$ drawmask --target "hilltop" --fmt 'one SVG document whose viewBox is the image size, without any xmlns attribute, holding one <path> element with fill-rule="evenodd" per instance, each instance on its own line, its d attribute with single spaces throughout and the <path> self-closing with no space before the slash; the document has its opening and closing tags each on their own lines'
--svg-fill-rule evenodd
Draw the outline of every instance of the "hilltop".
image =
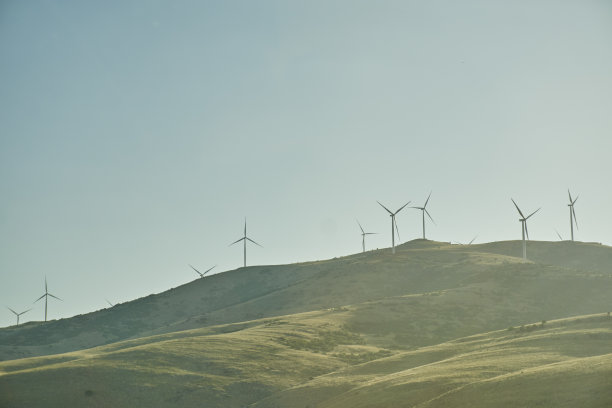
<svg viewBox="0 0 612 408">
<path fill-rule="evenodd" d="M 417 239 L 399 246 L 395 256 L 385 249 L 324 261 L 288 265 L 247 267 L 200 279 L 168 291 L 85 315 L 46 323 L 32 323 L 0 330 L 0 352 L 5 362 L 0 363 L 0 392 L 9 407 L 40 406 L 43 397 L 46 406 L 94 405 L 129 406 L 141 404 L 153 407 L 179 406 L 258 407 L 349 407 L 397 406 L 400 400 L 411 406 L 517 406 L 517 389 L 521 389 L 521 405 L 561 406 L 561 401 L 574 401 L 569 405 L 610 406 L 612 402 L 609 380 L 612 368 L 612 322 L 607 313 L 612 307 L 612 248 L 593 243 L 554 242 L 529 242 L 529 262 L 522 262 L 520 240 L 476 245 L 457 245 Z"/>
</svg>

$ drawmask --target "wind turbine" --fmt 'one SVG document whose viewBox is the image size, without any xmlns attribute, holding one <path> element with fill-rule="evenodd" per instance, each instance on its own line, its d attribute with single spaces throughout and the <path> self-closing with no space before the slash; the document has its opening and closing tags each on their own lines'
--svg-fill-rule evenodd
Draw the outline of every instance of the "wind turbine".
<svg viewBox="0 0 612 408">
<path fill-rule="evenodd" d="M 393 212 L 392 212 L 386 207 L 384 205 L 377 201 L 379 205 L 385 209 L 390 215 L 392 223 L 392 253 L 395 254 L 395 233 L 397 230 L 398 239 L 400 239 L 399 232 L 396 222 L 395 217 L 400 211 L 410 203 L 410 201 L 402 206 L 397 211 Z"/>
<path fill-rule="evenodd" d="M 426 212 L 431 221 L 435 224 L 435 222 L 429 213 L 426 209 L 426 207 L 430 198 L 431 194 L 431 191 L 423 207 L 418 207 L 414 206 L 410 208 L 418 209 L 422 211 L 422 223 L 423 235 L 423 239 L 426 239 L 425 232 L 425 214 Z"/>
<path fill-rule="evenodd" d="M 189 264 L 190 267 L 202 278 L 209 272 L 216 267 L 216 265 L 210 268 L 204 272 L 202 273 L 194 267 L 193 266 Z"/>
<path fill-rule="evenodd" d="M 20 315 L 21 315 L 31 310 L 32 309 L 28 309 L 20 313 L 18 313 L 9 307 L 7 305 L 7 307 L 12 313 L 16 315 L 17 320 L 16 324 L 18 327 L 19 323 Z"/>
<path fill-rule="evenodd" d="M 526 242 L 525 237 L 529 238 L 527 226 L 527 220 L 541 209 L 542 208 L 539 208 L 528 216 L 526 218 L 523 214 L 518 206 L 515 201 L 511 198 L 511 199 L 517 210 L 522 218 L 518 220 L 522 223 L 522 233 L 523 255 L 523 260 L 526 260 Z"/>
<path fill-rule="evenodd" d="M 458 241 L 456 241 L 457 244 L 462 245 L 470 245 L 475 241 L 478 236 L 478 235 L 476 236 L 466 244 Z"/>
<path fill-rule="evenodd" d="M 367 235 L 371 235 L 376 234 L 378 233 L 365 232 L 358 220 L 356 220 L 361 230 L 362 240 L 362 247 L 363 251 L 361 252 L 365 252 L 365 236 Z"/>
<path fill-rule="evenodd" d="M 42 299 L 44 296 L 45 300 L 45 323 L 47 320 L 47 309 L 48 297 L 51 296 L 51 297 L 56 299 L 62 301 L 61 299 L 49 293 L 47 287 L 47 281 L 45 276 L 45 293 L 34 302 L 35 303 Z"/>
<path fill-rule="evenodd" d="M 576 226 L 576 229 L 578 229 L 578 226 L 576 217 L 574 207 L 575 202 L 578 200 L 579 196 L 578 196 L 574 199 L 572 199 L 569 189 L 568 190 L 569 202 L 568 206 L 570 211 L 570 220 L 571 236 L 571 240 L 574 241 L 574 231 L 573 226 L 575 222 Z"/>
<path fill-rule="evenodd" d="M 251 239 L 247 237 L 247 233 L 246 218 L 245 219 L 244 232 L 244 236 L 241 238 L 230 244 L 230 246 L 235 244 L 241 241 L 243 241 L 244 245 L 244 267 L 246 267 L 246 244 L 247 240 L 261 247 L 263 247 L 261 245 Z"/>
</svg>

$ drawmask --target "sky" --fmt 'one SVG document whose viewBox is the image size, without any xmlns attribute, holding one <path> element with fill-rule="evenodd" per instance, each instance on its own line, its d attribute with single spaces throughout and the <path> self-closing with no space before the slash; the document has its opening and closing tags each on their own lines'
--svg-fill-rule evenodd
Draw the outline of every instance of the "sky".
<svg viewBox="0 0 612 408">
<path fill-rule="evenodd" d="M 569 239 L 568 188 L 576 196 L 577 240 L 612 245 L 612 113 L 612 4 L 608 1 L 302 1 L 4 1 L 0 4 L 0 326 L 15 324 L 15 317 L 4 305 L 22 312 L 21 322 L 44 319 L 44 302 L 32 303 L 44 293 L 45 276 L 51 293 L 63 301 L 49 300 L 49 319 L 70 317 L 124 302 L 182 285 L 198 277 L 188 264 L 218 273 L 242 267 L 242 244 L 228 245 L 242 236 L 246 216 L 249 237 L 263 246 L 248 246 L 248 265 L 283 264 L 344 256 L 361 251 L 361 237 L 356 218 L 368 232 L 367 249 L 390 247 L 390 218 L 376 201 L 394 210 L 411 201 L 396 217 L 402 243 L 422 236 L 420 211 L 409 207 L 422 205 L 431 191 L 428 209 L 437 224 L 427 223 L 427 238 L 447 242 L 484 242 L 521 239 L 521 226 L 511 198 L 527 213 L 543 208 L 528 221 L 531 240 Z"/>
</svg>

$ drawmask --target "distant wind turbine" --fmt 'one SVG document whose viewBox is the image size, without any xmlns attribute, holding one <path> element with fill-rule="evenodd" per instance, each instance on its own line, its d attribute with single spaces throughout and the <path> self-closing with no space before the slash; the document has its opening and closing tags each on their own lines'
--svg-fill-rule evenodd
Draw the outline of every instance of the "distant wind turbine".
<svg viewBox="0 0 612 408">
<path fill-rule="evenodd" d="M 475 241 L 478 236 L 476 236 L 470 241 L 468 242 L 470 243 L 465 244 L 461 242 L 457 241 L 456 242 L 457 244 L 464 245 L 470 245 Z"/>
<path fill-rule="evenodd" d="M 253 240 L 247 237 L 247 228 L 246 219 L 245 217 L 244 232 L 244 236 L 241 238 L 230 244 L 230 246 L 235 244 L 241 241 L 243 241 L 244 245 L 244 267 L 246 267 L 246 244 L 247 240 L 261 247 L 263 246 L 259 244 Z"/>
<path fill-rule="evenodd" d="M 418 209 L 422 211 L 422 221 L 423 239 L 426 239 L 425 232 L 425 214 L 427 214 L 430 219 L 434 224 L 435 226 L 435 222 L 427 210 L 426 207 L 430 198 L 431 194 L 431 191 L 423 207 L 418 207 L 414 206 L 410 208 Z"/>
<path fill-rule="evenodd" d="M 364 230 L 357 219 L 356 220 L 361 230 L 362 240 L 362 252 L 365 252 L 365 236 L 367 235 L 371 235 L 376 234 L 378 233 L 366 232 Z"/>
<path fill-rule="evenodd" d="M 109 300 L 105 298 L 105 300 L 109 305 L 110 307 L 114 307 L 114 304 L 109 301 Z"/>
<path fill-rule="evenodd" d="M 9 307 L 7 306 L 8 309 L 14 314 L 15 314 L 17 319 L 16 323 L 17 327 L 19 324 L 19 320 L 21 315 L 26 313 L 27 312 L 31 310 L 32 309 L 28 309 L 22 312 L 18 313 Z"/>
<path fill-rule="evenodd" d="M 523 260 L 526 260 L 526 242 L 525 237 L 529 238 L 527 226 L 527 220 L 541 209 L 542 208 L 539 208 L 528 216 L 526 218 L 523 214 L 518 206 L 515 201 L 511 198 L 511 199 L 517 210 L 522 218 L 518 220 L 522 223 L 522 232 L 523 254 Z"/>
<path fill-rule="evenodd" d="M 578 195 L 575 199 L 572 199 L 570 192 L 568 188 L 569 203 L 570 202 L 568 205 L 570 212 L 570 222 L 571 236 L 571 240 L 574 241 L 574 231 L 573 227 L 575 222 L 576 228 L 577 229 L 579 228 L 578 227 L 574 206 L 579 197 Z"/>
<path fill-rule="evenodd" d="M 400 239 L 399 232 L 396 222 L 395 217 L 400 211 L 410 203 L 410 201 L 405 204 L 396 211 L 392 212 L 386 207 L 384 205 L 377 201 L 379 205 L 385 209 L 390 215 L 392 223 L 392 253 L 395 254 L 395 232 L 397 232 L 398 238 L 399 239 Z"/>
<path fill-rule="evenodd" d="M 216 265 L 210 268 L 204 272 L 202 273 L 194 267 L 193 266 L 189 264 L 190 267 L 202 278 L 209 272 L 216 267 Z"/>
<path fill-rule="evenodd" d="M 53 295 L 48 292 L 47 284 L 47 280 L 45 276 L 45 293 L 34 302 L 35 303 L 42 299 L 43 298 L 45 298 L 45 323 L 47 320 L 47 308 L 48 298 L 49 296 L 58 300 L 62 301 L 63 300 Z"/>
</svg>

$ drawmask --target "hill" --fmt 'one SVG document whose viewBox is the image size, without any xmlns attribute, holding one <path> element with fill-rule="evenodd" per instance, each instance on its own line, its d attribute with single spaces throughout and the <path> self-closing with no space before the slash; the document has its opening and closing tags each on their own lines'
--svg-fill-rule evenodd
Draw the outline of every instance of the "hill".
<svg viewBox="0 0 612 408">
<path fill-rule="evenodd" d="M 612 249 L 603 245 L 565 242 L 529 242 L 529 253 L 534 262 L 526 264 L 510 254 L 520 254 L 520 241 L 512 241 L 467 246 L 420 240 L 415 240 L 399 246 L 395 256 L 385 249 L 325 261 L 286 265 L 246 267 L 200 279 L 167 291 L 91 313 L 45 323 L 31 322 L 18 327 L 0 328 L 0 360 L 73 351 L 149 335 L 334 307 L 403 295 L 436 292 L 460 288 L 467 290 L 478 313 L 485 313 L 478 305 L 492 302 L 495 308 L 499 308 L 498 301 L 506 302 L 508 315 L 466 334 L 493 329 L 541 318 L 558 318 L 572 315 L 592 313 L 609 309 L 610 268 L 605 265 L 612 265 Z M 543 305 L 531 305 L 520 297 L 537 302 L 551 301 L 549 309 L 542 313 L 526 313 L 528 309 L 539 310 Z M 537 294 L 538 286 L 550 295 Z M 509 290 L 515 291 L 515 295 L 507 296 Z M 576 299 L 567 303 L 567 297 Z"/>
<path fill-rule="evenodd" d="M 417 240 L 401 245 L 394 257 L 387 249 L 325 261 L 289 265 L 249 267 L 201 279 L 166 292 L 82 316 L 42 324 L 38 322 L 0 330 L 0 350 L 5 361 L 0 364 L 0 406 L 183 406 L 255 407 L 452 406 L 518 406 L 561 406 L 561 401 L 575 401 L 569 405 L 611 406 L 612 322 L 606 312 L 612 308 L 612 248 L 596 244 L 529 242 L 530 263 L 511 255 L 520 252 L 520 242 L 512 241 L 469 246 Z M 529 390 L 518 400 L 517 389 Z"/>
</svg>

